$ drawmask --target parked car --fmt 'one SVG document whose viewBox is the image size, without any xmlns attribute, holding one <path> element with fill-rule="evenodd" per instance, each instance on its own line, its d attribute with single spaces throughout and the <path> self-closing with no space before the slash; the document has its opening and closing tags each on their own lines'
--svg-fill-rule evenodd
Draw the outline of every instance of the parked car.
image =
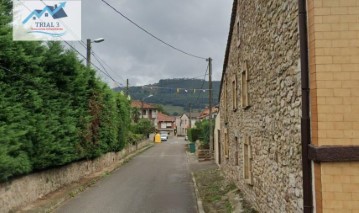
<svg viewBox="0 0 359 213">
<path fill-rule="evenodd" d="M 161 141 L 167 141 L 168 139 L 168 133 L 166 132 L 162 132 L 160 133 L 161 139 Z"/>
</svg>

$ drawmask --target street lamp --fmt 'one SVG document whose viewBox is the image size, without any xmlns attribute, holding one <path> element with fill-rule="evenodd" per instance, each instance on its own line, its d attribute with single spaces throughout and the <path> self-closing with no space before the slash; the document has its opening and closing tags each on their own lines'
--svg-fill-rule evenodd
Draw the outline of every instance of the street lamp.
<svg viewBox="0 0 359 213">
<path fill-rule="evenodd" d="M 89 68 L 91 65 L 91 43 L 99 43 L 104 41 L 106 39 L 102 38 L 98 38 L 92 41 L 90 40 L 92 39 L 87 39 L 87 67 Z"/>
<path fill-rule="evenodd" d="M 143 113 L 144 115 L 143 111 L 144 107 L 144 100 L 153 96 L 151 93 L 149 96 L 145 97 L 142 99 L 141 108 L 141 113 L 143 119 Z"/>
</svg>

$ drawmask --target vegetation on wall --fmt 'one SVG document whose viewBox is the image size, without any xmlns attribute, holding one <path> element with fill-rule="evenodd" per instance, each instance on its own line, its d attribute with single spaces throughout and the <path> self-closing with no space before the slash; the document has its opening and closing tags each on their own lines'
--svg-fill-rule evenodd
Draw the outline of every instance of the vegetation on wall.
<svg viewBox="0 0 359 213">
<path fill-rule="evenodd" d="M 0 180 L 3 181 L 15 176 L 22 175 L 34 171 L 63 165 L 83 159 L 94 158 L 108 152 L 121 150 L 125 146 L 130 126 L 130 104 L 126 97 L 113 91 L 96 77 L 94 70 L 86 68 L 78 58 L 74 52 L 66 49 L 58 42 L 12 42 L 11 15 L 11 1 L 5 0 L 0 2 L 0 123 Z"/>
</svg>

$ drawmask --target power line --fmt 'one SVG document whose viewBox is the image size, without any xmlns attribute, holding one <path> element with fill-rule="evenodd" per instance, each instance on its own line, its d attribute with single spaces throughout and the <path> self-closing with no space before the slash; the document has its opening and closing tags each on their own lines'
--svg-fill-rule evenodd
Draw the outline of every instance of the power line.
<svg viewBox="0 0 359 213">
<path fill-rule="evenodd" d="M 96 65 L 91 62 L 91 65 L 95 67 L 96 69 L 104 74 L 116 83 L 118 82 L 114 81 L 112 77 L 102 70 Z M 87 58 L 74 47 L 66 41 L 64 40 L 63 40 L 67 45 L 81 56 L 85 59 Z"/>
<path fill-rule="evenodd" d="M 118 84 L 118 86 L 122 86 L 121 85 L 123 86 L 123 84 L 116 81 L 108 72 L 104 66 L 100 61 L 96 55 L 95 56 L 94 51 L 92 54 L 97 62 L 101 65 L 99 66 L 102 66 L 103 69 L 111 80 Z"/>
<path fill-rule="evenodd" d="M 106 72 L 101 70 L 99 67 L 92 63 L 91 63 L 96 69 L 104 74 L 120 86 L 122 84 L 120 84 L 112 78 L 112 76 Z M 64 42 L 71 48 L 75 51 L 81 56 L 85 59 L 87 58 L 82 54 L 79 51 L 66 41 L 64 40 L 60 37 L 60 39 Z M 31 11 L 26 5 L 22 3 L 23 7 L 24 6 L 30 13 Z M 40 0 L 46 7 L 47 5 L 42 1 L 44 0 Z M 63 23 L 66 27 L 70 29 L 71 33 L 73 31 Z M 86 47 L 85 47 L 86 49 L 88 48 Z"/>
<path fill-rule="evenodd" d="M 209 65 L 208 63 L 205 73 L 204 80 L 201 86 L 201 88 L 202 90 L 205 82 L 205 78 L 207 75 L 208 70 L 209 72 Z M 198 97 L 197 95 L 196 103 L 198 100 L 201 95 L 201 93 L 199 93 Z"/>
<path fill-rule="evenodd" d="M 166 42 L 160 38 L 156 36 L 144 28 L 142 27 L 138 24 L 133 21 L 125 15 L 120 11 L 114 7 L 106 1 L 104 0 L 100 0 L 109 7 L 113 9 L 113 10 L 131 23 L 144 32 L 160 42 L 177 51 L 189 56 L 200 59 L 206 60 L 208 59 L 185 51 L 178 48 Z"/>
<path fill-rule="evenodd" d="M 115 74 L 116 76 L 121 78 L 123 82 L 127 82 L 122 78 L 124 77 L 120 76 L 116 75 L 116 73 L 117 72 L 114 72 L 112 68 L 102 59 L 92 50 L 91 55 L 93 55 L 98 63 L 99 63 L 107 74 L 111 76 L 112 80 L 116 83 L 123 86 L 123 84 L 118 82 L 115 80 L 113 78 L 109 73 L 105 67 L 103 66 L 105 65 L 111 70 L 113 74 Z M 79 41 L 78 41 L 80 45 L 84 47 L 86 51 L 87 49 L 87 47 L 83 40 Z"/>
</svg>

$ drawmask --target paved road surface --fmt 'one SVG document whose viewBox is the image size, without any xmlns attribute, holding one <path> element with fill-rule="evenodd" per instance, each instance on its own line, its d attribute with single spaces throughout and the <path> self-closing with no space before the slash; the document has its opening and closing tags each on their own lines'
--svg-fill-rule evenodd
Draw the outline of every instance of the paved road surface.
<svg viewBox="0 0 359 213">
<path fill-rule="evenodd" d="M 99 182 L 89 189 L 69 201 L 56 211 L 60 213 L 105 213 L 109 212 L 126 213 L 187 213 L 197 212 L 193 186 L 185 152 L 183 138 L 178 139 L 175 137 L 167 142 L 159 144 L 139 155 L 110 175 Z"/>
</svg>

